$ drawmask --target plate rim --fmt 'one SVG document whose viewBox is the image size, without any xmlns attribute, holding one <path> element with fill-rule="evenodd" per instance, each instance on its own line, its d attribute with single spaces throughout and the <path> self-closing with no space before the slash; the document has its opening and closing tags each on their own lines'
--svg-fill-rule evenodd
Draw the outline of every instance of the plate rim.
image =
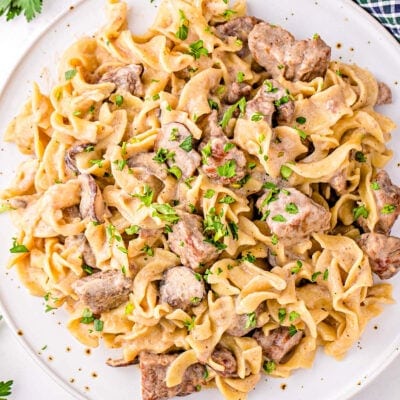
<svg viewBox="0 0 400 400">
<path fill-rule="evenodd" d="M 0 312 L 16 341 L 39 367 L 57 384 L 72 396 L 79 400 L 88 400 L 89 398 L 84 395 L 75 388 L 62 379 L 54 370 L 39 357 L 29 342 L 22 336 L 18 335 L 16 323 L 2 301 L 2 295 L 0 292 Z M 22 53 L 18 56 L 7 74 L 3 84 L 0 87 L 0 102 L 9 85 L 11 78 L 22 63 L 25 57 L 36 43 L 42 38 L 61 20 L 70 12 L 69 8 L 59 13 L 51 20 L 44 24 L 42 29 L 39 29 L 36 34 L 31 37 Z M 364 380 L 362 386 L 357 386 L 347 389 L 345 393 L 341 392 L 332 399 L 335 400 L 349 400 L 355 395 L 375 381 L 380 374 L 400 355 L 395 348 L 400 346 L 400 334 L 385 354 L 388 355 L 383 360 Z M 398 47 L 400 51 L 400 42 L 391 34 L 389 30 L 363 8 L 352 0 L 339 0 L 346 8 L 349 7 L 361 17 L 369 22 L 374 26 L 374 30 L 378 30 L 382 35 L 384 40 L 388 40 L 392 50 Z M 87 0 L 75 0 L 73 6 L 75 10 Z M 129 3 L 131 0 L 123 0 Z"/>
</svg>

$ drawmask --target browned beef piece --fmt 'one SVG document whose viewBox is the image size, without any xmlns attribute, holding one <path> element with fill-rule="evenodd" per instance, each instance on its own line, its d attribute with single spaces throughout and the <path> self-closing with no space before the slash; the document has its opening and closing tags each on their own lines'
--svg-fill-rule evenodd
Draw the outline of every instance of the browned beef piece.
<svg viewBox="0 0 400 400">
<path fill-rule="evenodd" d="M 194 270 L 202 270 L 207 265 L 218 259 L 219 253 L 213 245 L 204 241 L 207 238 L 203 235 L 202 222 L 201 217 L 184 212 L 179 214 L 180 220 L 172 226 L 172 231 L 168 236 L 168 242 L 172 251 L 179 256 L 183 265 L 191 267 Z"/>
<path fill-rule="evenodd" d="M 331 49 L 318 35 L 312 39 L 298 41 L 287 31 L 280 27 L 266 23 L 258 23 L 250 33 L 249 38 L 249 48 L 255 60 L 271 74 L 273 78 L 283 75 L 286 79 L 294 81 L 310 81 L 315 78 L 325 76 L 330 61 Z"/>
<path fill-rule="evenodd" d="M 223 185 L 228 185 L 241 180 L 246 175 L 247 169 L 246 170 L 247 161 L 243 151 L 237 148 L 225 135 L 222 129 L 218 124 L 217 119 L 217 114 L 215 111 L 206 118 L 206 124 L 203 135 L 204 139 L 198 148 L 203 151 L 203 164 L 202 168 L 204 173 L 211 179 Z M 204 156 L 204 147 L 209 147 L 209 155 Z M 232 168 L 227 168 L 229 166 Z"/>
<path fill-rule="evenodd" d="M 383 82 L 378 82 L 378 97 L 376 103 L 376 105 L 392 104 L 392 94 L 391 90 L 389 86 Z"/>
<path fill-rule="evenodd" d="M 218 364 L 225 367 L 223 371 L 219 371 L 215 370 L 216 373 L 221 376 L 227 378 L 238 378 L 237 371 L 237 361 L 233 353 L 227 348 L 221 345 L 217 345 L 211 356 L 212 360 Z"/>
<path fill-rule="evenodd" d="M 347 176 L 344 169 L 341 169 L 333 175 L 329 182 L 330 186 L 335 190 L 338 195 L 341 195 L 346 191 L 347 187 L 347 181 L 346 176 Z"/>
<path fill-rule="evenodd" d="M 140 97 L 144 97 L 144 88 L 141 79 L 141 75 L 143 71 L 143 66 L 135 64 L 131 64 L 126 66 L 114 68 L 105 73 L 101 78 L 99 82 L 110 82 L 115 84 L 118 89 L 129 92 L 134 95 Z"/>
<path fill-rule="evenodd" d="M 240 57 L 244 57 L 249 54 L 248 43 L 248 37 L 251 31 L 261 20 L 251 16 L 246 16 L 242 17 L 235 18 L 225 23 L 221 24 L 216 27 L 216 35 L 222 39 L 226 39 L 229 37 L 235 37 L 242 41 L 243 45 L 241 49 L 237 53 Z"/>
<path fill-rule="evenodd" d="M 288 92 L 275 80 L 266 80 L 258 91 L 255 97 L 251 100 L 247 102 L 246 109 L 246 116 L 250 119 L 258 114 L 270 125 L 272 125 L 272 118 L 276 111 L 277 123 L 283 125 L 291 122 L 295 109 L 294 102 Z"/>
<path fill-rule="evenodd" d="M 95 145 L 91 143 L 81 143 L 73 146 L 66 152 L 65 157 L 64 159 L 67 166 L 70 170 L 76 174 L 79 174 L 79 171 L 76 165 L 76 163 L 75 156 L 78 154 L 83 152 L 89 148 L 90 147 Z"/>
<path fill-rule="evenodd" d="M 155 148 L 156 151 L 164 149 L 174 153 L 173 157 L 167 158 L 167 163 L 169 166 L 176 165 L 181 169 L 183 178 L 187 178 L 192 176 L 200 165 L 201 158 L 197 151 L 194 148 L 194 140 L 191 133 L 185 125 L 177 122 L 174 122 L 163 125 L 156 139 Z M 193 145 L 192 149 L 186 146 L 189 142 Z"/>
<path fill-rule="evenodd" d="M 81 183 L 81 200 L 79 208 L 80 213 L 83 219 L 88 217 L 91 221 L 95 221 L 100 223 L 104 223 L 104 216 L 106 212 L 106 208 L 103 199 L 102 193 L 95 180 L 90 174 L 82 174 L 78 177 Z"/>
<path fill-rule="evenodd" d="M 64 244 L 66 248 L 75 246 L 78 248 L 82 255 L 83 262 L 90 267 L 95 268 L 96 266 L 96 261 L 95 256 L 91 248 L 89 243 L 84 235 L 80 234 L 81 235 L 70 236 L 66 237 Z"/>
<path fill-rule="evenodd" d="M 294 239 L 307 237 L 313 232 L 327 231 L 330 227 L 330 220 L 331 216 L 330 212 L 296 189 L 292 188 L 285 188 L 285 190 L 280 190 L 277 194 L 268 189 L 263 196 L 259 198 L 256 205 L 260 211 L 265 217 L 265 219 L 272 232 L 279 237 L 289 241 Z"/>
<path fill-rule="evenodd" d="M 395 275 L 400 268 L 400 240 L 399 238 L 378 233 L 366 233 L 361 235 L 357 242 L 360 247 L 369 258 L 370 264 L 373 272 L 377 274 L 382 279 L 388 279 Z"/>
<path fill-rule="evenodd" d="M 184 266 L 179 266 L 170 268 L 163 273 L 163 280 L 160 284 L 160 301 L 163 303 L 167 303 L 172 307 L 184 310 L 188 310 L 190 307 L 198 305 L 205 296 L 205 285 L 203 280 L 196 277 L 196 276 L 192 269 Z"/>
<path fill-rule="evenodd" d="M 127 301 L 132 288 L 132 279 L 125 277 L 119 270 L 111 270 L 107 271 L 98 272 L 78 280 L 72 286 L 82 302 L 89 307 L 94 314 L 99 314 L 117 307 Z"/>
<path fill-rule="evenodd" d="M 74 206 L 67 207 L 62 209 L 63 217 L 64 221 L 67 223 L 73 223 L 77 221 L 78 220 L 82 219 L 82 217 L 78 205 L 72 205 Z"/>
<path fill-rule="evenodd" d="M 299 344 L 303 336 L 303 331 L 298 331 L 292 336 L 290 336 L 290 331 L 288 327 L 280 327 L 268 332 L 270 333 L 266 336 L 261 329 L 257 330 L 253 335 L 253 337 L 258 343 L 262 347 L 263 355 L 267 358 L 277 363 L 281 363 L 288 354 L 292 350 Z"/>
<path fill-rule="evenodd" d="M 250 95 L 252 90 L 252 86 L 244 82 L 238 83 L 240 82 L 233 82 L 231 85 L 227 86 L 227 92 L 224 98 L 224 101 L 228 104 L 233 104 L 240 100 L 243 97 L 248 98 Z"/>
<path fill-rule="evenodd" d="M 400 213 L 400 188 L 392 183 L 388 173 L 384 170 L 382 170 L 377 173 L 373 182 L 376 182 L 379 188 L 378 190 L 373 190 L 373 193 L 375 200 L 379 219 L 374 229 L 375 231 L 380 233 L 389 234 L 393 225 Z M 364 231 L 368 233 L 368 227 L 364 218 L 360 217 L 357 221 Z"/>
<path fill-rule="evenodd" d="M 166 375 L 169 366 L 178 356 L 178 354 L 154 354 L 146 352 L 142 352 L 139 357 L 140 363 L 142 390 L 142 400 L 163 400 L 178 396 L 183 396 L 188 395 L 199 390 L 199 387 L 205 383 L 204 376 L 206 370 L 204 366 L 199 363 L 193 364 L 186 371 L 182 383 L 174 387 L 168 388 L 165 383 Z"/>
<path fill-rule="evenodd" d="M 232 322 L 230 326 L 226 332 L 227 334 L 232 336 L 241 337 L 247 334 L 253 330 L 258 326 L 257 320 L 259 315 L 264 311 L 264 307 L 261 303 L 255 311 L 253 316 L 252 313 L 246 314 L 235 314 L 232 318 Z"/>
</svg>

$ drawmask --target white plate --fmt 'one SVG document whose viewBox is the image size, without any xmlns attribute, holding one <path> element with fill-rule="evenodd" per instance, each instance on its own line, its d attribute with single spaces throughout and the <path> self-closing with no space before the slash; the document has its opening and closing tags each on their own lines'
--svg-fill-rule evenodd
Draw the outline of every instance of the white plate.
<svg viewBox="0 0 400 400">
<path fill-rule="evenodd" d="M 103 400 L 113 398 L 120 400 L 140 399 L 140 375 L 135 366 L 116 369 L 105 366 L 104 361 L 114 353 L 101 347 L 90 352 L 70 336 L 65 327 L 67 316 L 63 310 L 45 314 L 43 300 L 29 296 L 25 288 L 21 286 L 13 270 L 8 272 L 1 266 L 0 273 L 0 299 L 5 317 L 14 331 L 21 333 L 20 342 L 53 378 L 78 399 Z M 400 113 L 396 112 L 400 103 L 400 87 L 398 83 L 400 67 L 400 47 L 379 24 L 349 0 L 324 1 L 304 0 L 300 1 L 286 0 L 248 0 L 249 13 L 286 27 L 299 38 L 310 37 L 317 32 L 332 46 L 334 59 L 339 59 L 366 67 L 392 87 L 395 104 L 381 108 L 383 112 L 391 117 L 400 125 Z M 400 276 L 392 280 L 397 304 L 386 307 L 382 315 L 369 325 L 360 342 L 356 344 L 343 361 L 338 362 L 319 352 L 311 370 L 296 371 L 291 378 L 283 380 L 263 377 L 256 390 L 249 395 L 250 400 L 259 400 L 267 398 L 337 400 L 347 399 L 380 372 L 397 354 L 400 343 Z M 62 51 L 78 37 L 95 32 L 105 21 L 103 6 L 99 7 L 99 0 L 86 0 L 54 22 L 30 48 L 15 69 L 0 98 L 0 132 L 4 132 L 7 123 L 20 109 L 27 97 L 32 81 L 38 81 L 44 92 L 48 92 L 56 64 Z M 151 23 L 156 11 L 156 5 L 148 0 L 130 0 L 130 25 L 136 32 L 143 31 Z M 17 164 L 22 158 L 13 146 L 4 145 L 0 160 L 1 183 L 3 189 L 10 180 Z M 0 265 L 5 266 L 14 229 L 6 216 L 1 216 Z M 400 174 L 397 169 L 400 154 L 395 150 L 400 147 L 399 129 L 390 145 L 396 152 L 389 170 L 396 183 L 400 183 Z M 205 400 L 211 396 L 221 398 L 217 393 L 208 391 L 195 394 L 189 397 L 194 400 Z M 400 231 L 395 229 L 393 233 L 399 235 Z"/>
</svg>

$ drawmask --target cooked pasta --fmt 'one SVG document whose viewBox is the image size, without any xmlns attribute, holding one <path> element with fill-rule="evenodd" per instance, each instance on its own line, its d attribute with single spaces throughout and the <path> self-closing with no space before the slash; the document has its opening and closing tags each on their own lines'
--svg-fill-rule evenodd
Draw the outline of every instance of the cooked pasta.
<svg viewBox="0 0 400 400">
<path fill-rule="evenodd" d="M 216 386 L 227 400 L 245 399 L 263 374 L 286 378 L 298 368 L 311 368 L 317 348 L 322 346 L 327 354 L 340 360 L 359 339 L 368 322 L 381 312 L 381 305 L 392 302 L 390 284 L 373 282 L 373 271 L 381 278 L 388 278 L 397 271 L 399 240 L 388 235 L 400 209 L 400 192 L 383 169 L 393 154 L 386 146 L 394 127 L 393 121 L 373 110 L 376 104 L 388 101 L 388 88 L 359 66 L 330 61 L 330 49 L 319 36 L 297 42 L 288 31 L 246 15 L 246 1 L 239 0 L 230 8 L 223 0 L 162 0 L 154 23 L 143 36 L 133 36 L 127 25 L 127 4 L 117 0 L 107 1 L 108 23 L 95 37 L 84 37 L 72 45 L 61 58 L 57 83 L 47 96 L 35 84 L 32 96 L 7 129 L 4 140 L 15 143 L 29 158 L 19 166 L 15 179 L 1 194 L 3 209 L 8 209 L 18 232 L 13 242 L 11 263 L 32 295 L 45 297 L 48 307 L 65 307 L 70 314 L 68 329 L 83 345 L 97 347 L 102 338 L 106 346 L 121 349 L 122 359 L 108 361 L 113 367 L 141 362 L 143 400 L 159 399 L 188 394 L 203 387 Z"/>
</svg>

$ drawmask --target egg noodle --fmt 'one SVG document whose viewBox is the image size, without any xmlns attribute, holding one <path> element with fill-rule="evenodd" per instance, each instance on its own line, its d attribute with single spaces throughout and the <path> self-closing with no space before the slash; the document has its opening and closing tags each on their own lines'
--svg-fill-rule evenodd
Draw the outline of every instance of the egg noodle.
<svg viewBox="0 0 400 400">
<path fill-rule="evenodd" d="M 245 154 L 248 169 L 245 178 L 225 185 L 208 177 L 200 167 L 188 178 L 183 168 L 169 168 L 157 192 L 128 161 L 137 154 L 153 152 L 162 127 L 177 121 L 191 133 L 191 146 L 204 139 L 204 122 L 216 116 L 226 86 L 238 77 L 256 89 L 266 84 L 265 71 L 258 72 L 236 51 L 244 44 L 237 40 L 223 40 L 213 33 L 214 25 L 246 14 L 246 2 L 239 0 L 229 9 L 223 0 L 163 0 L 154 23 L 143 36 L 134 36 L 127 28 L 127 3 L 111 0 L 107 3 L 108 23 L 97 35 L 80 39 L 65 52 L 59 66 L 59 80 L 47 97 L 35 83 L 31 98 L 6 130 L 5 141 L 14 142 L 29 158 L 20 165 L 11 186 L 1 192 L 3 207 L 8 207 L 17 232 L 9 266 L 17 269 L 20 279 L 32 295 L 45 297 L 49 308 L 65 307 L 70 314 L 68 329 L 83 345 L 96 347 L 102 339 L 107 347 L 122 349 L 124 363 L 131 363 L 144 351 L 157 354 L 179 352 L 167 370 L 165 383 L 169 388 L 181 383 L 186 369 L 197 362 L 209 366 L 205 387 L 216 385 L 226 399 L 244 399 L 265 372 L 275 377 L 287 377 L 298 368 L 311 368 L 317 348 L 322 345 L 326 354 L 341 359 L 360 337 L 368 321 L 380 313 L 382 304 L 392 302 L 390 284 L 374 284 L 369 260 L 354 240 L 360 233 L 354 222 L 354 208 L 362 204 L 369 210 L 366 222 L 371 231 L 379 218 L 372 193 L 371 177 L 391 159 L 392 152 L 385 147 L 395 126 L 391 120 L 373 110 L 378 94 L 378 83 L 369 72 L 357 66 L 332 61 L 325 76 L 306 82 L 276 78 L 296 105 L 291 123 L 272 126 L 262 118 L 250 118 L 244 114 L 245 102 L 235 105 L 223 129 L 233 144 Z M 166 270 L 183 262 L 171 249 L 167 238 L 182 211 L 217 218 L 223 233 L 211 239 L 220 255 L 196 276 L 207 284 L 207 292 L 201 302 L 185 311 L 160 301 L 159 284 Z M 330 227 L 292 242 L 276 235 L 255 209 L 254 195 L 275 184 L 265 185 L 270 178 L 281 187 L 296 188 L 330 213 Z M 76 281 L 97 271 L 117 270 L 133 282 L 128 299 L 116 307 L 96 315 L 74 289 Z M 252 336 L 236 336 L 226 333 L 236 314 L 252 318 L 261 304 L 263 311 L 257 314 L 257 326 L 265 335 L 282 325 L 304 335 L 285 362 L 275 363 L 264 358 L 261 346 Z M 112 69 L 132 64 L 144 66 L 141 76 L 143 95 L 135 95 L 111 81 L 98 79 Z M 211 355 L 218 344 L 232 351 L 237 361 L 237 377 L 224 377 Z M 68 211 L 80 205 L 88 187 L 88 175 L 102 214 L 68 215 Z M 90 266 L 83 262 L 81 241 L 67 240 L 84 235 L 94 259 Z M 336 195 L 330 183 L 336 177 L 343 176 L 347 185 Z M 304 138 L 314 151 L 301 159 L 308 151 Z M 71 148 L 81 145 L 81 150 L 71 155 Z M 352 156 L 357 152 L 363 153 L 363 161 Z M 67 167 L 67 158 L 73 159 L 74 168 Z M 178 29 L 188 29 L 180 39 Z M 166 164 L 160 161 L 159 168 L 165 172 Z"/>
</svg>

